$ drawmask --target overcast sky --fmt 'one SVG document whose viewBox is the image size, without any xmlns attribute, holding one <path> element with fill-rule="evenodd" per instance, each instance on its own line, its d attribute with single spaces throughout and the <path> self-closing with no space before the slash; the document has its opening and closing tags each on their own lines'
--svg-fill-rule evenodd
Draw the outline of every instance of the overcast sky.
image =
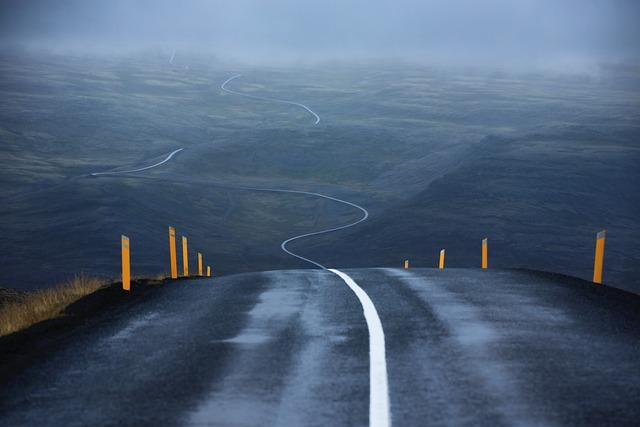
<svg viewBox="0 0 640 427">
<path fill-rule="evenodd" d="M 153 46 L 213 53 L 221 57 L 250 59 L 285 58 L 298 60 L 382 57 L 456 62 L 511 63 L 540 63 L 637 61 L 640 56 L 640 1 L 630 0 L 277 0 L 0 0 L 0 35 L 3 44 L 27 44 L 38 47 L 120 50 Z"/>
</svg>

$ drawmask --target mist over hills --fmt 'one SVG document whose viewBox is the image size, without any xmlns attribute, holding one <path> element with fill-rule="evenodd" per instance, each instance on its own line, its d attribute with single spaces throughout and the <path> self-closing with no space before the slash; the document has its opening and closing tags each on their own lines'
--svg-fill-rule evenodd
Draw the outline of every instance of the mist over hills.
<svg viewBox="0 0 640 427">
<path fill-rule="evenodd" d="M 478 67 L 491 69 L 514 68 L 524 71 L 533 69 L 582 71 L 593 70 L 603 63 L 638 63 L 640 31 L 637 24 L 640 13 L 640 5 L 634 0 L 538 0 L 534 1 L 486 0 L 480 2 L 473 0 L 328 0 L 317 2 L 290 0 L 262 1 L 258 0 L 114 0 L 107 2 L 96 0 L 0 0 L 0 47 L 16 46 L 55 51 L 111 55 L 153 48 L 160 48 L 215 56 L 223 60 L 241 61 L 251 64 L 300 64 L 326 60 L 355 61 L 369 59 Z"/>
<path fill-rule="evenodd" d="M 165 51 L 152 51 L 145 54 L 112 56 L 6 54 L 2 57 L 0 90 L 5 101 L 0 111 L 1 150 L 0 189 L 6 202 L 0 210 L 2 285 L 24 289 L 49 285 L 79 272 L 117 276 L 119 234 L 131 236 L 134 274 L 150 274 L 167 269 L 166 226 L 173 225 L 190 237 L 193 251 L 202 250 L 217 274 L 306 266 L 280 251 L 279 242 L 294 235 L 348 223 L 358 218 L 358 212 L 330 202 L 299 195 L 272 194 L 238 189 L 244 185 L 321 192 L 361 204 L 370 211 L 370 220 L 353 229 L 296 242 L 293 248 L 324 263 L 339 266 L 397 266 L 407 257 L 417 266 L 433 266 L 438 248 L 447 247 L 449 267 L 478 266 L 480 238 L 490 237 L 492 267 L 528 267 L 590 277 L 595 231 L 609 229 L 605 262 L 605 282 L 638 292 L 640 288 L 638 224 L 638 71 L 634 67 L 572 78 L 550 74 L 485 73 L 402 64 L 374 63 L 292 68 L 236 66 L 204 56 L 177 55 L 171 65 Z M 318 127 L 303 109 L 221 92 L 219 84 L 238 72 L 244 76 L 232 83 L 235 91 L 307 103 L 323 118 Z M 156 163 L 178 147 L 185 149 L 161 167 L 130 175 L 91 177 L 90 172 L 125 170 Z"/>
<path fill-rule="evenodd" d="M 490 238 L 492 266 L 540 268 L 589 278 L 594 232 L 609 229 L 604 279 L 624 288 L 638 290 L 638 159 L 640 111 L 640 3 L 629 0 L 510 1 L 438 0 L 330 0 L 321 2 L 240 0 L 113 0 L 0 0 L 0 191 L 3 201 L 0 211 L 0 285 L 19 288 L 45 287 L 82 271 L 116 277 L 119 234 L 131 236 L 135 275 L 166 270 L 166 226 L 173 225 L 190 237 L 193 251 L 202 250 L 217 274 L 304 266 L 281 251 L 279 245 L 287 237 L 355 221 L 359 212 L 308 195 L 261 192 L 240 187 L 275 188 L 320 192 L 366 205 L 371 217 L 357 228 L 295 242 L 295 249 L 336 265 L 399 265 L 404 258 L 429 267 L 439 247 L 447 247 L 451 266 L 477 266 L 479 238 Z M 95 172 L 137 170 L 163 161 L 168 154 L 182 148 L 168 163 L 138 173 L 91 176 Z M 268 98 L 307 104 L 323 118 L 317 127 L 300 105 L 272 102 Z M 221 82 L 241 73 L 231 84 L 236 94 L 220 90 Z"/>
</svg>

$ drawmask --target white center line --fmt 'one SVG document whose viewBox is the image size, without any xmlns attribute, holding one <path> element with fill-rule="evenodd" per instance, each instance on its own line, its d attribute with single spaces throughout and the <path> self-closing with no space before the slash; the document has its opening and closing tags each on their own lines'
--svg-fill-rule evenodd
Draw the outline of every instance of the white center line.
<svg viewBox="0 0 640 427">
<path fill-rule="evenodd" d="M 332 272 L 337 275 L 348 285 L 358 298 L 363 308 L 364 314 L 368 328 L 369 336 L 370 378 L 370 394 L 369 427 L 387 427 L 391 426 L 387 370 L 385 348 L 385 340 L 383 328 L 375 306 L 365 291 L 357 285 L 355 281 L 348 275 L 336 269 L 328 269 Z"/>
</svg>

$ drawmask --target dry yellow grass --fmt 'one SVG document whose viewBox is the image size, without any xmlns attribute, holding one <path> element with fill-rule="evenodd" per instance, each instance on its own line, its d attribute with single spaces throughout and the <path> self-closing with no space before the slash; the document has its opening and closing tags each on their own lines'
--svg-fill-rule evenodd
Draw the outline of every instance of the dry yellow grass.
<svg viewBox="0 0 640 427">
<path fill-rule="evenodd" d="M 151 282 L 148 284 L 153 284 L 156 282 L 160 283 L 161 282 L 169 277 L 170 276 L 166 273 L 162 272 L 163 273 L 158 273 L 154 275 L 150 275 L 142 276 L 135 275 L 132 277 L 132 281 L 147 281 Z"/>
<path fill-rule="evenodd" d="M 81 275 L 57 287 L 28 293 L 18 301 L 9 303 L 0 308 L 0 337 L 28 327 L 38 322 L 60 316 L 66 307 L 81 298 L 99 289 L 107 284 L 107 280 Z"/>
</svg>

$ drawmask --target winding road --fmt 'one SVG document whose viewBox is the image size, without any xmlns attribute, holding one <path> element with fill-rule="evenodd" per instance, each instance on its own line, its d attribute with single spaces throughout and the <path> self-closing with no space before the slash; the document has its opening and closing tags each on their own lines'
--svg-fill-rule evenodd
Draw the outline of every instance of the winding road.
<svg viewBox="0 0 640 427">
<path fill-rule="evenodd" d="M 288 249 L 289 242 L 354 226 L 369 218 L 368 210 L 354 203 L 319 193 L 287 189 L 226 186 L 237 190 L 270 192 L 322 198 L 354 208 L 362 215 L 349 224 L 287 238 L 280 246 L 283 251 L 318 268 L 251 273 L 209 278 L 170 281 L 161 286 L 136 286 L 126 295 L 117 285 L 102 289 L 72 305 L 91 314 L 76 318 L 73 328 L 55 319 L 19 334 L 0 338 L 0 424 L 10 426 L 248 426 L 414 426 L 586 426 L 599 425 L 636 426 L 640 415 L 640 297 L 614 288 L 549 273 L 492 269 L 329 269 Z M 183 149 L 178 149 L 153 165 L 125 171 L 96 172 L 91 175 L 119 177 L 164 165 Z M 135 175 L 137 179 L 181 180 L 174 176 Z M 74 309 L 69 306 L 64 317 L 73 319 Z M 197 183 L 199 178 L 183 177 L 182 182 Z"/>
<path fill-rule="evenodd" d="M 232 90 L 226 87 L 230 82 L 242 76 L 240 73 L 231 77 L 221 84 L 220 89 L 228 93 L 245 97 L 258 100 L 281 103 L 286 104 L 297 106 L 302 108 L 314 116 L 315 120 L 315 125 L 320 124 L 320 116 L 317 114 L 307 106 L 301 103 L 285 100 L 249 94 Z"/>
<path fill-rule="evenodd" d="M 334 197 L 315 192 L 309 192 L 305 191 L 267 188 L 243 187 L 238 187 L 246 190 L 296 194 L 308 195 L 334 201 L 343 204 L 353 207 L 361 211 L 362 217 L 356 221 L 348 224 L 324 230 L 297 235 L 287 239 L 281 243 L 281 249 L 288 254 L 322 269 L 326 269 L 326 267 L 320 263 L 303 256 L 292 251 L 287 248 L 288 244 L 294 241 L 308 237 L 330 233 L 352 227 L 366 220 L 369 216 L 368 211 L 363 207 L 354 203 Z M 316 119 L 315 124 L 317 125 L 320 121 L 320 117 L 306 105 L 300 103 L 284 100 L 248 94 L 228 89 L 227 85 L 234 80 L 241 77 L 240 73 L 227 79 L 220 85 L 220 89 L 228 93 L 254 99 L 266 101 L 283 103 L 298 106 L 304 109 L 313 115 Z"/>
<path fill-rule="evenodd" d="M 177 153 L 181 152 L 184 148 L 179 149 L 175 150 L 169 154 L 161 161 L 152 165 L 135 169 L 122 171 L 116 171 L 94 172 L 89 175 L 94 176 L 115 175 L 132 173 L 139 172 L 155 168 L 164 164 L 173 158 Z"/>
<path fill-rule="evenodd" d="M 355 226 L 366 220 L 369 216 L 368 211 L 362 206 L 345 200 L 319 193 L 297 190 L 250 187 L 232 187 L 240 190 L 304 195 L 326 199 L 355 208 L 361 212 L 362 216 L 356 221 L 343 225 L 323 230 L 296 235 L 283 241 L 280 246 L 285 253 L 336 275 L 352 290 L 359 300 L 367 325 L 369 337 L 369 388 L 370 392 L 369 401 L 369 427 L 389 427 L 391 423 L 384 332 L 379 316 L 373 303 L 367 294 L 347 273 L 334 269 L 329 269 L 317 261 L 310 259 L 292 251 L 287 246 L 292 242 L 305 238 L 334 232 Z M 304 104 L 289 101 L 246 94 L 228 89 L 225 85 L 242 75 L 235 75 L 221 84 L 220 88 L 225 92 L 254 99 L 283 103 L 301 107 L 313 115 L 316 119 L 315 124 L 320 123 L 320 117 Z M 135 169 L 123 171 L 97 172 L 91 174 L 92 176 L 115 175 L 127 174 L 144 171 L 157 167 L 169 161 L 174 155 L 183 150 L 181 148 L 172 152 L 162 161 L 152 165 Z"/>
<path fill-rule="evenodd" d="M 293 236 L 283 241 L 280 246 L 285 253 L 323 269 L 327 269 L 328 268 L 318 262 L 302 256 L 288 249 L 287 245 L 292 242 L 307 237 L 330 233 L 352 227 L 368 219 L 369 215 L 368 211 L 363 207 L 354 203 L 334 197 L 315 192 L 311 192 L 294 190 L 263 188 L 247 187 L 236 187 L 236 188 L 245 190 L 267 192 L 286 193 L 306 195 L 322 198 L 337 202 L 357 209 L 361 211 L 362 217 L 356 221 L 345 225 L 309 233 Z"/>
<path fill-rule="evenodd" d="M 339 277 L 353 292 L 360 302 L 367 325 L 369 337 L 369 370 L 370 374 L 369 383 L 369 427 L 389 427 L 391 423 L 384 333 L 380 319 L 373 303 L 366 293 L 347 273 L 334 269 L 329 269 L 317 261 L 308 258 L 294 252 L 286 247 L 292 242 L 305 238 L 334 232 L 355 226 L 366 220 L 369 216 L 368 211 L 360 205 L 338 198 L 315 192 L 270 188 L 246 187 L 234 187 L 240 190 L 304 195 L 326 199 L 355 208 L 361 212 L 362 216 L 356 221 L 343 225 L 323 230 L 296 235 L 283 241 L 280 246 L 284 252 L 323 270 L 329 271 Z M 306 105 L 300 103 L 246 94 L 228 89 L 227 84 L 242 75 L 235 75 L 221 84 L 220 89 L 228 93 L 254 99 L 276 102 L 298 106 L 304 109 L 314 116 L 316 126 L 320 121 L 320 117 Z M 152 165 L 135 169 L 123 171 L 97 172 L 90 174 L 94 176 L 115 175 L 127 174 L 144 171 L 157 167 L 169 161 L 174 155 L 183 150 L 181 148 L 172 152 L 162 161 Z"/>
<path fill-rule="evenodd" d="M 241 190 L 306 195 L 326 199 L 355 208 L 361 212 L 362 216 L 357 220 L 348 224 L 327 229 L 293 236 L 283 241 L 280 246 L 283 251 L 292 256 L 322 269 L 326 269 L 326 267 L 317 261 L 310 259 L 292 251 L 287 246 L 292 242 L 305 238 L 334 232 L 355 226 L 368 219 L 369 215 L 368 211 L 363 207 L 355 203 L 324 194 L 299 190 L 294 190 L 270 188 L 231 186 L 226 187 Z M 220 86 L 221 90 L 231 94 L 237 95 L 260 100 L 283 103 L 298 106 L 304 109 L 313 115 L 316 119 L 315 125 L 320 122 L 320 117 L 308 107 L 303 104 L 295 102 L 247 94 L 231 90 L 226 87 L 230 82 L 240 77 L 242 74 L 237 74 L 224 81 Z M 184 149 L 180 148 L 172 152 L 161 161 L 152 165 L 135 169 L 120 171 L 95 172 L 90 174 L 92 176 L 99 176 L 128 174 L 145 171 L 163 165 L 173 158 L 178 153 Z M 172 60 L 175 52 L 172 53 Z"/>
</svg>

